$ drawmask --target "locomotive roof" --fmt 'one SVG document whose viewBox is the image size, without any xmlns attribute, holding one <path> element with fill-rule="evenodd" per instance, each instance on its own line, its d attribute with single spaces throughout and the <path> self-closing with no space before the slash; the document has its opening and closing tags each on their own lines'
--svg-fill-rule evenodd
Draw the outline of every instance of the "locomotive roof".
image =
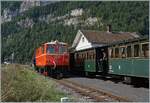
<svg viewBox="0 0 150 103">
<path fill-rule="evenodd" d="M 56 41 L 53 41 L 45 43 L 46 44 L 58 44 L 67 45 L 67 43 Z"/>
</svg>

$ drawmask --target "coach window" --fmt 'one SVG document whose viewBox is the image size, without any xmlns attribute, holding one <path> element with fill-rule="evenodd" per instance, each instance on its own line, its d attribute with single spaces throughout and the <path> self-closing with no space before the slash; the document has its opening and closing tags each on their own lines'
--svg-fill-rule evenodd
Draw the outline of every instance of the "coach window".
<svg viewBox="0 0 150 103">
<path fill-rule="evenodd" d="M 122 58 L 125 58 L 126 56 L 126 47 L 121 47 L 120 50 L 120 54 Z"/>
<path fill-rule="evenodd" d="M 146 44 L 142 44 L 142 56 L 145 57 L 149 57 L 149 46 L 147 42 Z"/>
<path fill-rule="evenodd" d="M 86 52 L 84 52 L 84 59 L 86 59 Z"/>
<path fill-rule="evenodd" d="M 93 59 L 93 52 L 91 50 L 91 59 Z"/>
<path fill-rule="evenodd" d="M 78 53 L 77 59 L 78 59 L 82 58 L 80 57 L 80 53 Z"/>
<path fill-rule="evenodd" d="M 91 53 L 90 51 L 88 55 L 89 59 L 91 59 Z"/>
<path fill-rule="evenodd" d="M 74 59 L 76 59 L 76 53 L 74 53 Z"/>
<path fill-rule="evenodd" d="M 82 54 L 82 59 L 84 59 L 84 51 Z"/>
<path fill-rule="evenodd" d="M 115 48 L 115 58 L 119 58 L 119 48 Z"/>
<path fill-rule="evenodd" d="M 81 59 L 83 62 L 83 51 L 81 54 Z"/>
<path fill-rule="evenodd" d="M 94 60 L 96 57 L 96 53 L 94 51 L 93 58 Z"/>
<path fill-rule="evenodd" d="M 113 48 L 109 48 L 109 57 L 112 58 L 113 58 L 113 51 L 114 53 Z"/>
<path fill-rule="evenodd" d="M 92 50 L 91 57 L 92 61 L 94 58 L 94 54 Z"/>
<path fill-rule="evenodd" d="M 76 53 L 76 59 L 79 59 L 79 55 L 80 54 Z"/>
<path fill-rule="evenodd" d="M 131 53 L 132 55 L 131 46 L 127 46 L 127 57 L 131 57 L 132 56 Z"/>
<path fill-rule="evenodd" d="M 88 59 L 88 52 L 86 52 L 86 59 Z"/>
<path fill-rule="evenodd" d="M 77 53 L 75 53 L 74 55 L 75 61 L 77 58 Z"/>
<path fill-rule="evenodd" d="M 111 55 L 112 59 L 113 58 L 115 57 L 114 52 L 115 54 L 114 48 L 112 48 Z"/>
<path fill-rule="evenodd" d="M 89 54 L 89 58 L 91 61 L 92 57 L 92 54 L 90 50 Z"/>
<path fill-rule="evenodd" d="M 92 61 L 94 58 L 94 51 L 92 51 Z"/>
<path fill-rule="evenodd" d="M 139 57 L 139 45 L 137 44 L 135 45 L 134 46 L 134 57 Z"/>
<path fill-rule="evenodd" d="M 79 56 L 79 58 L 82 59 L 82 55 L 80 51 Z"/>
</svg>

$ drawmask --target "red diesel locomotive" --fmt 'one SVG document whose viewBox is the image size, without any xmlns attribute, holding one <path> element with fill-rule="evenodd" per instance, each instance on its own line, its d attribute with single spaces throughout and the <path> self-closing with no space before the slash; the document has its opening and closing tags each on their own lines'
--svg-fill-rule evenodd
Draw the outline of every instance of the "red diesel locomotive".
<svg viewBox="0 0 150 103">
<path fill-rule="evenodd" d="M 36 70 L 41 73 L 45 75 L 50 75 L 59 77 L 63 76 L 63 74 L 67 72 L 68 70 L 69 72 L 69 58 L 68 47 L 67 43 L 55 41 L 53 42 L 49 42 L 45 43 L 35 50 L 34 58 L 33 62 L 34 60 L 34 65 Z"/>
</svg>

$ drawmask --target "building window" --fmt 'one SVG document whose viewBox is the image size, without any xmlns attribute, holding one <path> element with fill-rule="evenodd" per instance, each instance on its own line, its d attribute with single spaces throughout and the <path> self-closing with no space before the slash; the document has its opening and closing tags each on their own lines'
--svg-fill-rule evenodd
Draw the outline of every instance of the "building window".
<svg viewBox="0 0 150 103">
<path fill-rule="evenodd" d="M 132 55 L 131 46 L 127 46 L 127 57 L 131 57 L 132 56 L 131 53 Z"/>
<path fill-rule="evenodd" d="M 84 37 L 82 37 L 82 42 L 84 42 Z"/>
<path fill-rule="evenodd" d="M 148 43 L 146 44 L 142 44 L 142 57 L 149 57 L 149 47 Z"/>
<path fill-rule="evenodd" d="M 134 57 L 139 57 L 139 45 L 137 44 L 138 45 L 134 45 Z"/>
</svg>

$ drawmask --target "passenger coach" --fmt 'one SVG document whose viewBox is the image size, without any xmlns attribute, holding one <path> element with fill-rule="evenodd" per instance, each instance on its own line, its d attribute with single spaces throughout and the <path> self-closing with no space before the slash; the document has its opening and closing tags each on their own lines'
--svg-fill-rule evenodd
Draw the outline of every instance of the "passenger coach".
<svg viewBox="0 0 150 103">
<path fill-rule="evenodd" d="M 127 82 L 131 82 L 132 79 L 135 78 L 135 77 L 148 79 L 149 77 L 149 39 L 147 38 L 140 38 L 142 39 L 129 40 L 129 41 L 117 43 L 112 45 L 108 47 L 109 53 L 109 74 L 121 75 L 124 76 L 124 77 Z"/>
<path fill-rule="evenodd" d="M 135 33 L 125 32 L 112 32 L 110 26 L 108 26 L 108 30 L 106 31 L 102 31 L 84 30 L 80 30 L 78 31 L 76 36 L 72 45 L 72 49 L 70 57 L 71 59 L 71 63 L 73 60 L 73 64 L 71 64 L 73 70 L 76 71 L 80 71 L 80 74 L 82 71 L 84 75 L 84 73 L 87 75 L 93 75 L 100 74 L 104 75 L 108 74 L 109 68 L 109 62 L 108 51 L 108 47 L 113 43 L 124 41 L 133 40 L 141 37 L 139 35 Z"/>
</svg>

